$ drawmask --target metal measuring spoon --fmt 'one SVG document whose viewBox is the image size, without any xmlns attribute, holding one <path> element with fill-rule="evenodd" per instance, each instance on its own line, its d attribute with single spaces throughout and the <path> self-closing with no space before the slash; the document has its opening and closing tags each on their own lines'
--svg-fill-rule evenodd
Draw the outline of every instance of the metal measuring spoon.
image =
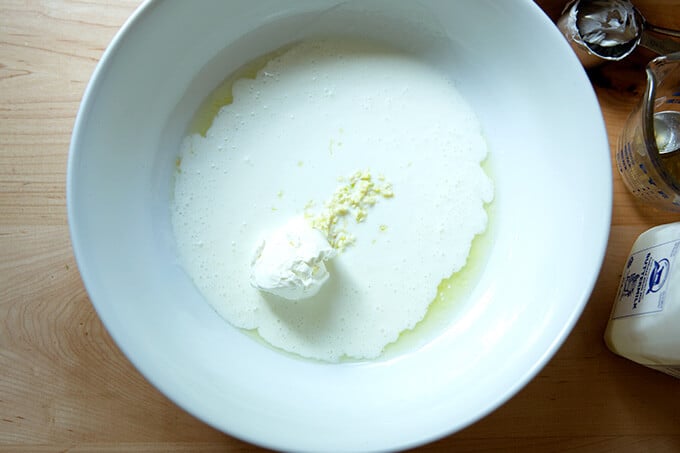
<svg viewBox="0 0 680 453">
<path fill-rule="evenodd" d="M 649 24 L 642 15 L 629 0 L 576 0 L 567 4 L 563 14 L 556 23 L 569 42 L 584 66 L 590 67 L 605 61 L 618 61 L 630 55 L 639 44 L 661 55 L 680 51 L 680 42 L 656 36 L 650 33 L 680 38 L 680 30 L 674 30 Z"/>
</svg>

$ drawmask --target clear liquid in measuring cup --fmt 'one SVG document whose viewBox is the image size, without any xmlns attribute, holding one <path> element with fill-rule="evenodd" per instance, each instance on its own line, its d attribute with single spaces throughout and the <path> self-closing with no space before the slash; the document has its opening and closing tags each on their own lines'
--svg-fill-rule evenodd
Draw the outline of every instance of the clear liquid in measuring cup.
<svg viewBox="0 0 680 453">
<path fill-rule="evenodd" d="M 670 153 L 680 148 L 680 112 L 676 111 L 662 111 L 664 112 L 659 112 L 654 115 L 654 128 L 656 144 L 660 154 Z"/>
<path fill-rule="evenodd" d="M 680 181 L 680 152 L 676 153 L 672 152 L 680 150 L 680 112 L 676 111 L 665 111 L 654 114 L 654 132 L 656 144 L 664 167 L 675 181 Z"/>
</svg>

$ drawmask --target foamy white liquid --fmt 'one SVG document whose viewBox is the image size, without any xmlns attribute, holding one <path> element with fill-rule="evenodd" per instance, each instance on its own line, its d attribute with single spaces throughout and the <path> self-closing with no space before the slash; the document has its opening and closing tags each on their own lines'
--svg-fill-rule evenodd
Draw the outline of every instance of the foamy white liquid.
<svg viewBox="0 0 680 453">
<path fill-rule="evenodd" d="M 464 266 L 474 236 L 485 230 L 487 219 L 484 204 L 493 198 L 493 185 L 480 166 L 488 153 L 478 120 L 447 77 L 418 59 L 373 43 L 330 40 L 303 42 L 269 63 L 254 80 L 242 79 L 233 86 L 234 102 L 221 110 L 205 137 L 193 134 L 185 139 L 181 151 L 181 171 L 177 174 L 171 219 L 182 264 L 204 296 L 223 317 L 238 328 L 257 329 L 261 337 L 274 346 L 306 357 L 332 361 L 342 358 L 374 358 L 405 329 L 414 328 L 436 296 L 438 283 Z M 332 277 L 315 297 L 290 302 L 258 291 L 249 285 L 250 263 L 259 240 L 270 231 L 303 212 L 310 200 L 320 207 L 338 185 L 337 179 L 365 169 L 385 176 L 393 185 L 394 197 L 372 206 L 363 224 L 347 224 L 357 243 L 326 264 Z"/>
</svg>

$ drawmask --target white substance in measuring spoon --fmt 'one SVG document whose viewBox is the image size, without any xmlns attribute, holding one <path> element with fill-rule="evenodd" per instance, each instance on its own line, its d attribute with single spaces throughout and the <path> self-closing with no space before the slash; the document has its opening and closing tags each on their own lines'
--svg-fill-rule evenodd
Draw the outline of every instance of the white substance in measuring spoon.
<svg viewBox="0 0 680 453">
<path fill-rule="evenodd" d="M 303 217 L 295 217 L 279 228 L 275 230 L 259 243 L 251 267 L 251 274 L 250 281 L 253 287 L 289 300 L 297 300 L 310 297 L 318 293 L 324 283 L 328 280 L 329 276 L 324 262 L 336 255 L 336 251 L 331 246 L 321 232 L 312 228 Z"/>
<path fill-rule="evenodd" d="M 233 85 L 233 103 L 220 110 L 206 136 L 188 135 L 182 145 L 172 208 L 172 222 L 181 263 L 214 310 L 236 327 L 254 330 L 272 346 L 306 357 L 328 361 L 375 358 L 405 330 L 413 328 L 425 315 L 437 293 L 440 282 L 465 266 L 473 238 L 486 229 L 487 215 L 484 205 L 493 199 L 493 184 L 479 164 L 487 157 L 487 147 L 476 116 L 445 73 L 410 55 L 382 45 L 363 41 L 323 40 L 302 42 L 271 60 L 255 79 L 241 79 Z M 337 219 L 337 228 L 327 229 L 338 249 L 338 256 L 324 262 L 330 277 L 315 296 L 288 301 L 251 287 L 251 262 L 262 237 L 286 224 L 289 219 L 307 215 L 314 219 Z M 360 208 L 350 216 L 340 216 L 348 193 Z M 363 189 L 354 193 L 352 184 Z"/>
</svg>

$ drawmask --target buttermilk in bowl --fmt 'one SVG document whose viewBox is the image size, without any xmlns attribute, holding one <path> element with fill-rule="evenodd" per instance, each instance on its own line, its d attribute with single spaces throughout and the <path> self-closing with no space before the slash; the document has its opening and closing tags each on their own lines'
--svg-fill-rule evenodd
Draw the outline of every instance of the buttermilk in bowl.
<svg viewBox="0 0 680 453">
<path fill-rule="evenodd" d="M 267 57 L 252 74 L 232 79 L 206 110 L 183 141 L 177 162 L 171 220 L 181 263 L 207 301 L 233 326 L 255 333 L 273 347 L 307 358 L 331 362 L 376 358 L 404 332 L 412 330 L 426 315 L 442 283 L 465 267 L 474 237 L 486 231 L 488 219 L 486 208 L 493 198 L 493 183 L 481 166 L 489 154 L 479 121 L 447 75 L 413 55 L 376 42 L 342 39 L 320 39 L 299 42 Z"/>
</svg>

